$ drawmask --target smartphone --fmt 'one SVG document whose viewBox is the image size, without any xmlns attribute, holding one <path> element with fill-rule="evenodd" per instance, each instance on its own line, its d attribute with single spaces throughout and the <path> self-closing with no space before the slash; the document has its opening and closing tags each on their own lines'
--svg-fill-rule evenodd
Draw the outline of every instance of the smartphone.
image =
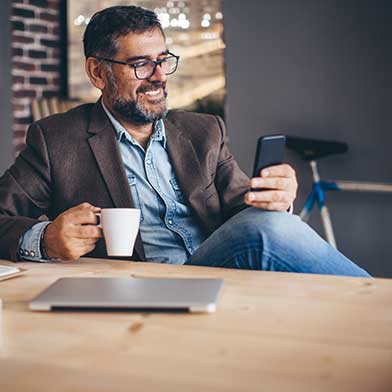
<svg viewBox="0 0 392 392">
<path fill-rule="evenodd" d="M 258 139 L 253 171 L 253 177 L 260 177 L 260 171 L 265 168 L 271 166 L 280 164 L 283 162 L 284 158 L 285 145 L 286 139 L 284 135 L 272 135 L 270 136 L 265 136 Z M 261 189 L 255 188 L 254 191 L 259 191 L 263 189 Z"/>
</svg>

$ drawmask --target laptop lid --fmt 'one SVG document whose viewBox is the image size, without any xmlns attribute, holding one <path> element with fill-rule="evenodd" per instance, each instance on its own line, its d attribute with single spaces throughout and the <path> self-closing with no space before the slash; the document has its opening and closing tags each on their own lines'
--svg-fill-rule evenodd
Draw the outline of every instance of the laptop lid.
<svg viewBox="0 0 392 392">
<path fill-rule="evenodd" d="M 192 312 L 215 312 L 219 293 L 223 284 L 223 279 L 203 279 L 183 278 L 179 279 L 169 278 L 136 278 L 114 277 L 77 277 L 73 278 L 60 278 L 30 302 L 30 310 L 47 311 L 51 310 L 80 309 L 158 310 L 186 310 Z"/>
</svg>

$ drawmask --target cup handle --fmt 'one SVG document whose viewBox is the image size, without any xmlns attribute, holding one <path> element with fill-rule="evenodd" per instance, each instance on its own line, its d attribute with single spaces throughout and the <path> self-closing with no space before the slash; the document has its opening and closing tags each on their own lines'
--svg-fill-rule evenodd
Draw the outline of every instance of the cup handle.
<svg viewBox="0 0 392 392">
<path fill-rule="evenodd" d="M 102 229 L 101 214 L 102 213 L 95 213 L 95 214 L 98 218 L 98 220 L 97 227 Z"/>
</svg>

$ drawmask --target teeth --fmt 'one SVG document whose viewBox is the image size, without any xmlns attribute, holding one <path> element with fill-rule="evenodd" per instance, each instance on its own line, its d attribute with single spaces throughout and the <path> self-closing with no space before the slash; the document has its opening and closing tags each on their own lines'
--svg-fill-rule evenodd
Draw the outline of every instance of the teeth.
<svg viewBox="0 0 392 392">
<path fill-rule="evenodd" d="M 145 93 L 146 95 L 150 95 L 152 96 L 156 95 L 160 93 L 160 89 L 156 89 L 158 90 L 154 90 L 146 91 Z"/>
</svg>

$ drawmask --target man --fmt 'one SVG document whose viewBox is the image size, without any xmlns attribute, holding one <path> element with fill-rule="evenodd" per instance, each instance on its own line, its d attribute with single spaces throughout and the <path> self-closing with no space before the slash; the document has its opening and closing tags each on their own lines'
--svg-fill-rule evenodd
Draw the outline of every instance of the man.
<svg viewBox="0 0 392 392">
<path fill-rule="evenodd" d="M 85 67 L 91 83 L 103 93 L 97 104 L 82 105 L 66 113 L 48 117 L 30 125 L 26 148 L 0 180 L 0 257 L 16 260 L 75 260 L 84 255 L 107 257 L 101 230 L 96 225 L 96 212 L 109 207 L 136 207 L 141 209 L 141 224 L 133 259 L 159 262 L 240 268 L 365 276 L 369 275 L 330 246 L 296 216 L 287 213 L 295 199 L 297 184 L 294 169 L 284 164 L 269 168 L 251 180 L 241 171 L 228 148 L 226 131 L 222 120 L 212 115 L 167 111 L 167 78 L 177 70 L 178 58 L 168 50 L 160 23 L 153 12 L 135 6 L 119 6 L 106 9 L 95 14 L 86 29 L 84 37 Z M 49 222 L 39 222 L 36 218 L 43 214 L 49 216 Z M 268 189 L 261 192 L 248 192 L 249 187 Z"/>
</svg>

